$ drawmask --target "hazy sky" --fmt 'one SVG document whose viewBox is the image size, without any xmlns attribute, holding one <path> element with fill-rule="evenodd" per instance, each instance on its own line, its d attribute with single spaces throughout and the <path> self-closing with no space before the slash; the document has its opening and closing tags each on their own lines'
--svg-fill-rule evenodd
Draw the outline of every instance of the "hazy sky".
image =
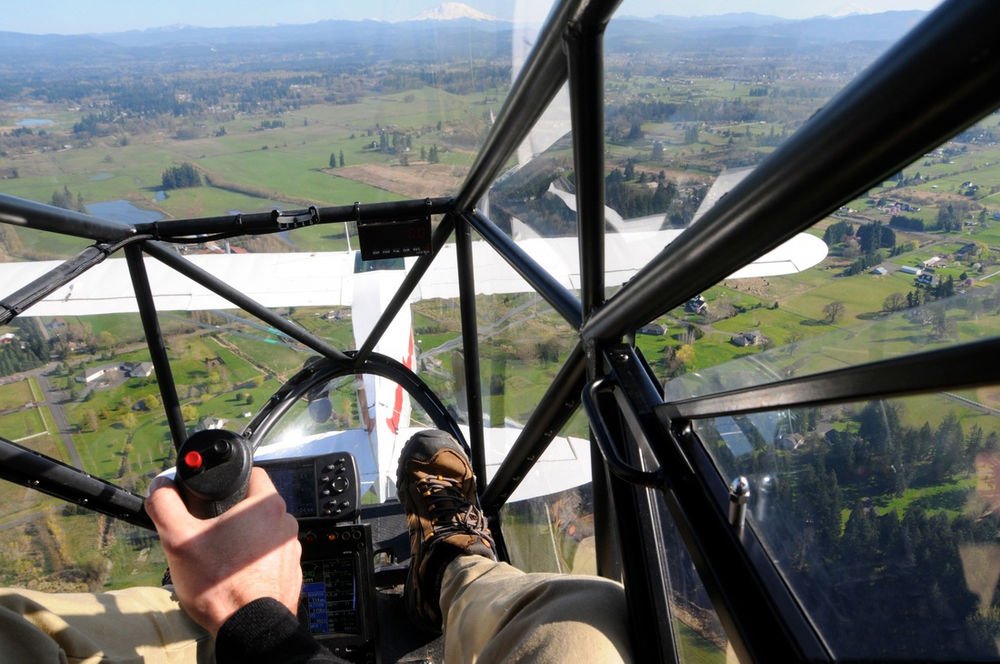
<svg viewBox="0 0 1000 664">
<path fill-rule="evenodd" d="M 0 0 L 0 31 L 70 34 L 110 32 L 178 25 L 188 25 L 208 27 L 307 23 L 327 19 L 356 19 L 381 17 L 390 20 L 406 20 L 441 4 L 441 0 L 290 0 L 266 2 L 251 0 Z M 700 15 L 747 11 L 793 18 L 821 15 L 839 15 L 901 9 L 929 9 L 938 4 L 937 0 L 751 0 L 624 0 L 618 15 L 649 16 L 659 14 Z M 516 2 L 512 0 L 468 0 L 465 4 L 498 18 L 512 19 Z M 520 0 L 519 17 L 541 20 L 547 13 L 549 5 L 541 0 Z"/>
</svg>

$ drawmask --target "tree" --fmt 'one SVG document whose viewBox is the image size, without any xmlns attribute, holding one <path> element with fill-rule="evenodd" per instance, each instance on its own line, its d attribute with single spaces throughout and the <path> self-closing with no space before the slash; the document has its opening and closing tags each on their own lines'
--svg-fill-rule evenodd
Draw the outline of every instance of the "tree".
<svg viewBox="0 0 1000 664">
<path fill-rule="evenodd" d="M 907 303 L 906 297 L 902 293 L 894 292 L 887 296 L 883 302 L 882 309 L 887 312 L 894 312 L 903 309 Z"/>
<path fill-rule="evenodd" d="M 345 166 L 345 162 L 343 150 L 339 150 L 339 164 L 340 168 Z"/>
<path fill-rule="evenodd" d="M 137 423 L 137 419 L 134 413 L 130 411 L 128 411 L 122 415 L 121 419 L 121 423 L 125 429 L 130 430 L 134 429 Z"/>
<path fill-rule="evenodd" d="M 95 411 L 91 409 L 87 409 L 84 414 L 84 430 L 92 432 L 97 431 L 99 426 L 98 417 Z"/>
<path fill-rule="evenodd" d="M 695 357 L 695 347 L 690 344 L 683 344 L 677 349 L 676 358 L 683 366 L 689 369 L 692 367 Z"/>
<path fill-rule="evenodd" d="M 331 153 L 329 159 L 329 168 L 336 168 L 337 164 L 337 157 L 336 153 Z"/>
<path fill-rule="evenodd" d="M 845 221 L 839 221 L 830 225 L 824 232 L 823 240 L 829 247 L 842 242 L 848 237 L 854 234 L 853 226 L 849 223 Z"/>
<path fill-rule="evenodd" d="M 845 306 L 843 302 L 839 301 L 832 301 L 823 307 L 823 312 L 825 316 L 825 321 L 829 324 L 835 324 L 843 315 L 845 311 Z"/>
<path fill-rule="evenodd" d="M 658 141 L 654 141 L 652 148 L 651 161 L 656 161 L 654 162 L 662 161 L 664 152 L 663 146 L 662 142 Z"/>
<path fill-rule="evenodd" d="M 197 407 L 193 404 L 189 403 L 182 406 L 181 409 L 181 413 L 184 420 L 192 423 L 196 421 L 198 417 L 198 411 Z"/>
<path fill-rule="evenodd" d="M 112 334 L 108 330 L 103 330 L 98 335 L 98 346 L 103 350 L 108 351 L 112 350 L 116 342 Z"/>
</svg>

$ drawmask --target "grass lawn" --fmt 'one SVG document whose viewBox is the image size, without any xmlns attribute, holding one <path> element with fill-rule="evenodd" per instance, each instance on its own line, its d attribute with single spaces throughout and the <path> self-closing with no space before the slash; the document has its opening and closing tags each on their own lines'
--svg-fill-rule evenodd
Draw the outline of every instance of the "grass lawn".
<svg viewBox="0 0 1000 664">
<path fill-rule="evenodd" d="M 878 510 L 879 514 L 885 514 L 895 510 L 901 519 L 910 507 L 918 506 L 924 509 L 929 516 L 939 512 L 945 512 L 951 519 L 963 513 L 967 497 L 976 490 L 976 477 L 966 477 L 959 479 L 952 479 L 937 485 L 909 488 L 900 496 L 891 496 L 884 503 L 879 501 Z"/>
<path fill-rule="evenodd" d="M 0 411 L 20 407 L 27 403 L 36 400 L 27 379 L 13 383 L 0 385 Z"/>
<path fill-rule="evenodd" d="M 40 411 L 37 407 L 0 415 L 0 435 L 13 441 L 17 441 L 23 438 L 37 434 L 43 433 L 47 431 Z"/>
<path fill-rule="evenodd" d="M 214 339 L 209 337 L 205 340 L 209 348 L 214 348 L 218 356 L 222 361 L 225 368 L 229 375 L 229 382 L 236 384 L 242 384 L 253 380 L 261 375 L 261 372 L 255 367 L 237 355 Z"/>
</svg>

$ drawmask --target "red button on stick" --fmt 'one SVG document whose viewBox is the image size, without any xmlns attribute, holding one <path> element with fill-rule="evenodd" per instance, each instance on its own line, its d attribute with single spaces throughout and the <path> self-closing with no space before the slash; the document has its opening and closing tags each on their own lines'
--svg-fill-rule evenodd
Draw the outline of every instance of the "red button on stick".
<svg viewBox="0 0 1000 664">
<path fill-rule="evenodd" d="M 203 457 L 197 450 L 193 450 L 186 453 L 184 458 L 184 462 L 189 468 L 196 469 L 200 468 L 203 463 Z"/>
</svg>

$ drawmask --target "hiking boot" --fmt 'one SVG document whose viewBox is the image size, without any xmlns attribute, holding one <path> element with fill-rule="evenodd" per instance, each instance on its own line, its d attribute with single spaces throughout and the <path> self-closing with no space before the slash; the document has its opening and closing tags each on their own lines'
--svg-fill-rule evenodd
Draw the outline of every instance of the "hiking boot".
<svg viewBox="0 0 1000 664">
<path fill-rule="evenodd" d="M 486 520 L 478 504 L 474 474 L 465 452 L 455 439 L 441 430 L 426 430 L 417 433 L 406 443 L 401 454 L 397 474 L 398 495 L 405 511 L 410 538 L 411 558 L 404 594 L 409 612 L 417 624 L 431 631 L 440 631 L 442 619 L 439 603 L 441 581 L 446 565 L 459 555 L 480 555 L 496 561 L 495 545 Z"/>
</svg>

